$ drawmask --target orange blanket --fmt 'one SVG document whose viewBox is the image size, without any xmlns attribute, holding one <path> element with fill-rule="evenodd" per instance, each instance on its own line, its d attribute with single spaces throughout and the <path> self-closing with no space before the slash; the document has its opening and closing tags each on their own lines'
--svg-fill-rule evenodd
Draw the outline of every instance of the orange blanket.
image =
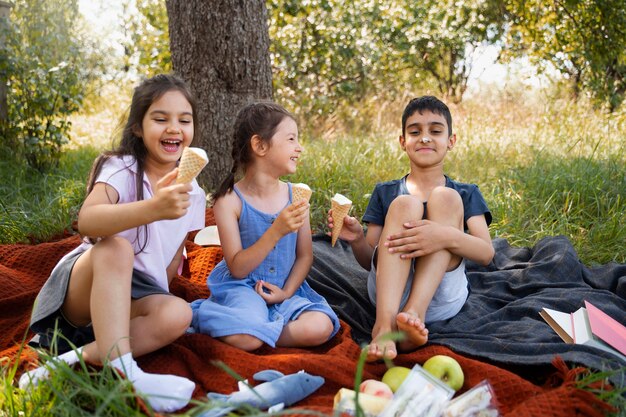
<svg viewBox="0 0 626 417">
<path fill-rule="evenodd" d="M 167 347 L 138 359 L 139 364 L 147 371 L 182 375 L 196 381 L 197 387 L 193 397 L 203 399 L 208 391 L 227 393 L 237 390 L 236 381 L 211 363 L 215 360 L 221 360 L 243 377 L 250 379 L 255 372 L 266 369 L 275 369 L 287 374 L 302 370 L 325 377 L 325 384 L 312 395 L 296 405 L 332 414 L 333 395 L 342 387 L 352 388 L 360 347 L 351 339 L 349 326 L 342 321 L 342 329 L 333 339 L 322 346 L 311 349 L 275 348 L 264 347 L 252 353 L 241 351 L 205 335 L 196 334 L 186 335 Z M 577 415 L 602 416 L 605 405 L 589 393 L 575 388 L 573 382 L 576 371 L 568 370 L 565 363 L 555 358 L 555 368 L 545 369 L 544 379 L 550 382 L 542 386 L 536 385 L 507 370 L 457 354 L 442 346 L 430 345 L 409 354 L 400 355 L 394 364 L 410 367 L 417 363 L 421 364 L 434 354 L 446 354 L 458 360 L 467 376 L 461 393 L 487 378 L 494 388 L 501 413 L 507 416 L 568 416 Z M 52 268 L 61 257 L 79 243 L 78 236 L 68 236 L 56 241 L 34 245 L 0 245 L 0 357 L 16 358 L 20 343 L 31 336 L 27 329 L 33 301 Z M 208 296 L 205 277 L 222 256 L 220 248 L 203 248 L 189 241 L 187 245 L 188 261 L 181 276 L 174 280 L 171 291 L 189 301 Z M 386 369 L 384 364 L 367 364 L 362 378 L 380 379 Z M 22 369 L 36 356 L 29 348 L 21 353 Z M 207 210 L 207 225 L 214 222 L 211 212 Z"/>
</svg>

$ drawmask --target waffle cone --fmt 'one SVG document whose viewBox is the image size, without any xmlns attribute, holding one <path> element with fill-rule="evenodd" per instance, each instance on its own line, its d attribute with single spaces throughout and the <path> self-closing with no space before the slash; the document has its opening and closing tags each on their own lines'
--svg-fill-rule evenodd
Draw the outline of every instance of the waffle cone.
<svg viewBox="0 0 626 417">
<path fill-rule="evenodd" d="M 205 151 L 200 148 L 184 147 L 179 166 L 178 165 L 179 170 L 176 182 L 178 184 L 191 182 L 201 171 L 205 167 L 208 162 L 208 158 Z"/>
<path fill-rule="evenodd" d="M 303 200 L 309 202 L 310 198 L 312 194 L 312 190 L 308 187 L 303 187 L 304 184 L 292 184 L 292 199 L 293 203 L 295 203 Z"/>
<path fill-rule="evenodd" d="M 331 204 L 333 221 L 333 227 L 331 233 L 331 246 L 334 247 L 344 223 L 344 219 L 348 214 L 352 204 L 345 204 L 341 205 L 334 200 L 331 200 Z"/>
</svg>

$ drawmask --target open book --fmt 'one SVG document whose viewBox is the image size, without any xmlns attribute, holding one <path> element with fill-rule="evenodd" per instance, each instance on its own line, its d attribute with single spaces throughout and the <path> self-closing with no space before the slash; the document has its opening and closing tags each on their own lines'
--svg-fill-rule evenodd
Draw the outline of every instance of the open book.
<svg viewBox="0 0 626 417">
<path fill-rule="evenodd" d="M 585 301 L 585 306 L 572 313 L 566 313 L 546 308 L 538 313 L 566 343 L 573 344 L 581 344 L 595 347 L 611 353 L 626 363 L 626 327 L 587 301 Z"/>
</svg>

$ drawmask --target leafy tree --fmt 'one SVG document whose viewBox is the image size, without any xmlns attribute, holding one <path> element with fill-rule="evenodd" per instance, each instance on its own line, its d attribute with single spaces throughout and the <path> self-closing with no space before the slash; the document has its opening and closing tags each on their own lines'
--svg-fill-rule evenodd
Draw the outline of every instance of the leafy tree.
<svg viewBox="0 0 626 417">
<path fill-rule="evenodd" d="M 57 164 L 63 145 L 69 141 L 70 122 L 67 117 L 80 108 L 87 87 L 94 74 L 91 70 L 95 67 L 87 50 L 88 43 L 82 36 L 80 30 L 80 18 L 76 0 L 17 0 L 14 5 L 9 25 L 5 29 L 5 43 L 0 53 L 0 69 L 8 81 L 7 111 L 8 118 L 0 127 L 3 138 L 2 145 L 10 148 L 13 157 L 24 158 L 34 168 L 42 172 Z"/>
<path fill-rule="evenodd" d="M 575 97 L 582 91 L 587 91 L 599 102 L 606 103 L 611 111 L 615 110 L 624 100 L 626 92 L 626 11 L 623 0 L 556 0 L 547 2 L 536 0 L 507 0 L 506 5 L 511 26 L 507 40 L 507 48 L 509 56 L 517 56 L 525 52 L 539 68 L 544 69 L 550 64 L 569 80 Z"/>
<path fill-rule="evenodd" d="M 125 70 L 128 71 L 132 68 L 143 76 L 149 77 L 160 73 L 172 71 L 171 57 L 169 46 L 169 37 L 168 20 L 165 0 L 137 0 L 132 2 L 138 11 L 132 11 L 131 2 L 127 1 L 123 4 L 124 10 L 121 16 L 123 20 L 123 28 L 126 38 L 123 44 L 125 52 Z"/>
<path fill-rule="evenodd" d="M 455 103 L 460 103 L 467 88 L 468 79 L 474 66 L 473 53 L 478 46 L 497 43 L 503 31 L 503 19 L 500 1 L 490 0 L 468 0 L 461 2 L 453 0 L 424 0 L 417 5 L 409 1 L 403 2 L 407 12 L 401 22 L 402 42 L 397 43 L 405 61 L 409 63 L 417 71 L 422 71 L 432 76 L 442 96 Z"/>
<path fill-rule="evenodd" d="M 426 0 L 419 2 L 404 0 L 356 0 L 348 3 L 337 0 L 269 0 L 271 49 L 277 96 L 289 100 L 292 107 L 308 114 L 326 114 L 342 104 L 355 105 L 367 95 L 402 94 L 433 81 L 442 96 L 454 102 L 460 102 L 465 91 L 472 66 L 472 50 L 483 43 L 495 43 L 502 32 L 500 2 L 494 0 L 442 1 Z"/>
</svg>

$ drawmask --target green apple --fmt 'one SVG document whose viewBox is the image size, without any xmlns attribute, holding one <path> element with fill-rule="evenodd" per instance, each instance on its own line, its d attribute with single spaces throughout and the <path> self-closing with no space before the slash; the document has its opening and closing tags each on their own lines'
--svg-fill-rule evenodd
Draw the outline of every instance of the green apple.
<svg viewBox="0 0 626 417">
<path fill-rule="evenodd" d="M 444 355 L 435 355 L 427 360 L 422 367 L 432 375 L 445 383 L 455 391 L 459 390 L 463 385 L 464 381 L 464 373 L 459 363 L 454 358 Z"/>
<path fill-rule="evenodd" d="M 381 381 L 390 387 L 394 394 L 406 378 L 411 371 L 409 368 L 400 366 L 395 366 L 388 369 L 383 376 Z"/>
</svg>

